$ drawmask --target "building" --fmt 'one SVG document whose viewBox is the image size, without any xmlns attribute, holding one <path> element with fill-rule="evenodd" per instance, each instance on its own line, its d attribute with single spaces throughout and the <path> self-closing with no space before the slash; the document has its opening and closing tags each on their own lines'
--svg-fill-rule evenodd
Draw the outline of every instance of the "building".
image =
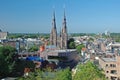
<svg viewBox="0 0 120 80">
<path fill-rule="evenodd" d="M 15 48 L 19 47 L 18 46 L 19 41 L 11 40 L 4 40 L 2 43 L 3 46 L 10 46 Z"/>
<path fill-rule="evenodd" d="M 0 40 L 5 39 L 7 38 L 8 32 L 3 32 L 1 29 L 0 32 Z"/>
<path fill-rule="evenodd" d="M 40 56 L 44 58 L 46 60 L 50 59 L 49 58 L 49 56 L 53 56 L 64 57 L 69 57 L 68 60 L 69 58 L 72 59 L 70 58 L 71 54 L 76 53 L 77 53 L 76 49 L 72 49 L 62 50 L 55 50 L 57 49 L 53 50 L 48 49 L 48 50 L 41 52 Z M 73 57 L 73 56 L 72 55 L 72 57 Z"/>
<path fill-rule="evenodd" d="M 68 36 L 67 31 L 66 20 L 65 11 L 64 14 L 63 25 L 62 30 L 60 38 L 61 36 L 61 44 L 60 42 L 61 45 L 62 50 L 63 49 L 67 49 L 67 44 Z"/>
<path fill-rule="evenodd" d="M 55 11 L 53 14 L 52 27 L 52 29 L 50 35 L 50 45 L 54 45 L 57 46 L 57 33 L 56 26 L 55 15 Z"/>
<path fill-rule="evenodd" d="M 58 35 L 56 25 L 55 16 L 55 12 L 53 12 L 53 16 L 52 25 L 52 29 L 50 35 L 50 45 L 53 45 L 61 49 L 67 49 L 67 44 L 68 36 L 67 32 L 66 19 L 65 13 L 64 11 L 64 16 L 63 20 L 62 29 L 60 32 L 59 37 Z"/>
<path fill-rule="evenodd" d="M 120 80 L 120 55 L 116 55 L 115 57 L 109 58 L 101 58 L 99 59 L 99 63 L 100 67 L 104 70 L 104 73 L 107 79 L 110 80 Z"/>
<path fill-rule="evenodd" d="M 106 36 L 110 36 L 110 32 L 107 30 L 106 29 L 105 34 Z"/>
</svg>

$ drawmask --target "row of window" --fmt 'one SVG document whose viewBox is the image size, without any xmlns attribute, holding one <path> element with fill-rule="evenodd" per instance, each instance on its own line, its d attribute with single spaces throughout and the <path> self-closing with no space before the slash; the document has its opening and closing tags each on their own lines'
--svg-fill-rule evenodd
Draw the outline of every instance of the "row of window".
<svg viewBox="0 0 120 80">
<path fill-rule="evenodd" d="M 111 76 L 110 79 L 111 80 L 119 80 L 119 78 Z M 110 77 L 105 77 L 108 79 Z"/>
<path fill-rule="evenodd" d="M 106 67 L 116 67 L 116 64 L 109 64 L 111 65 L 106 64 Z"/>
<path fill-rule="evenodd" d="M 111 70 L 110 73 L 113 74 L 117 74 L 117 70 Z M 106 71 L 106 73 L 109 73 L 109 71 Z"/>
</svg>

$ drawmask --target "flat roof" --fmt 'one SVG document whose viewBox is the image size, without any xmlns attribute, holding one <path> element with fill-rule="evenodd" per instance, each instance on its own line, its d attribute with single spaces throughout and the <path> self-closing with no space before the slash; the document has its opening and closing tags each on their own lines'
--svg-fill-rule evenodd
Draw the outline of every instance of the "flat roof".
<svg viewBox="0 0 120 80">
<path fill-rule="evenodd" d="M 103 61 L 108 62 L 115 62 L 117 60 L 114 58 L 102 58 Z"/>
<path fill-rule="evenodd" d="M 40 53 L 45 54 L 46 53 L 47 54 L 51 54 L 49 53 L 54 54 L 57 53 L 55 54 L 61 53 L 65 53 L 69 52 L 76 51 L 76 49 L 66 49 L 60 50 L 56 49 L 52 50 L 48 49 L 49 50 L 46 50 Z"/>
<path fill-rule="evenodd" d="M 120 47 L 120 43 L 113 43 L 115 44 L 111 44 L 111 46 L 116 47 Z"/>
<path fill-rule="evenodd" d="M 66 49 L 62 50 L 55 50 L 55 52 L 67 52 L 76 51 L 76 49 Z"/>
</svg>

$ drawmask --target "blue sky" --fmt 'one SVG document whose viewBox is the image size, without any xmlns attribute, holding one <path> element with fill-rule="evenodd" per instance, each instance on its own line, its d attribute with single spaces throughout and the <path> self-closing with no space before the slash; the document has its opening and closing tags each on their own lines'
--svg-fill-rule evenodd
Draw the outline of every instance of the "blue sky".
<svg viewBox="0 0 120 80">
<path fill-rule="evenodd" d="M 103 31 L 108 30 L 111 32 L 120 32 L 120 0 L 0 0 L 0 28 L 4 31 L 6 31 L 14 33 L 18 32 L 19 33 L 49 33 L 52 26 L 52 21 L 53 7 L 54 5 L 56 16 L 56 21 L 58 32 L 60 31 L 60 27 L 62 27 L 63 16 L 64 10 L 64 4 L 65 6 L 66 13 L 68 32 L 71 33 L 73 32 L 78 33 L 92 33 L 105 32 Z"/>
</svg>

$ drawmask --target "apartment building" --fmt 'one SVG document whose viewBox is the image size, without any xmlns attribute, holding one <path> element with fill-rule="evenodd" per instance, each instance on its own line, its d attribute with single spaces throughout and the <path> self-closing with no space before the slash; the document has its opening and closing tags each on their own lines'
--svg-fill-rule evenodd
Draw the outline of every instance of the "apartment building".
<svg viewBox="0 0 120 80">
<path fill-rule="evenodd" d="M 116 55 L 115 57 L 109 58 L 99 58 L 99 63 L 100 67 L 104 70 L 104 73 L 107 79 L 110 80 L 120 80 L 120 55 Z"/>
</svg>

